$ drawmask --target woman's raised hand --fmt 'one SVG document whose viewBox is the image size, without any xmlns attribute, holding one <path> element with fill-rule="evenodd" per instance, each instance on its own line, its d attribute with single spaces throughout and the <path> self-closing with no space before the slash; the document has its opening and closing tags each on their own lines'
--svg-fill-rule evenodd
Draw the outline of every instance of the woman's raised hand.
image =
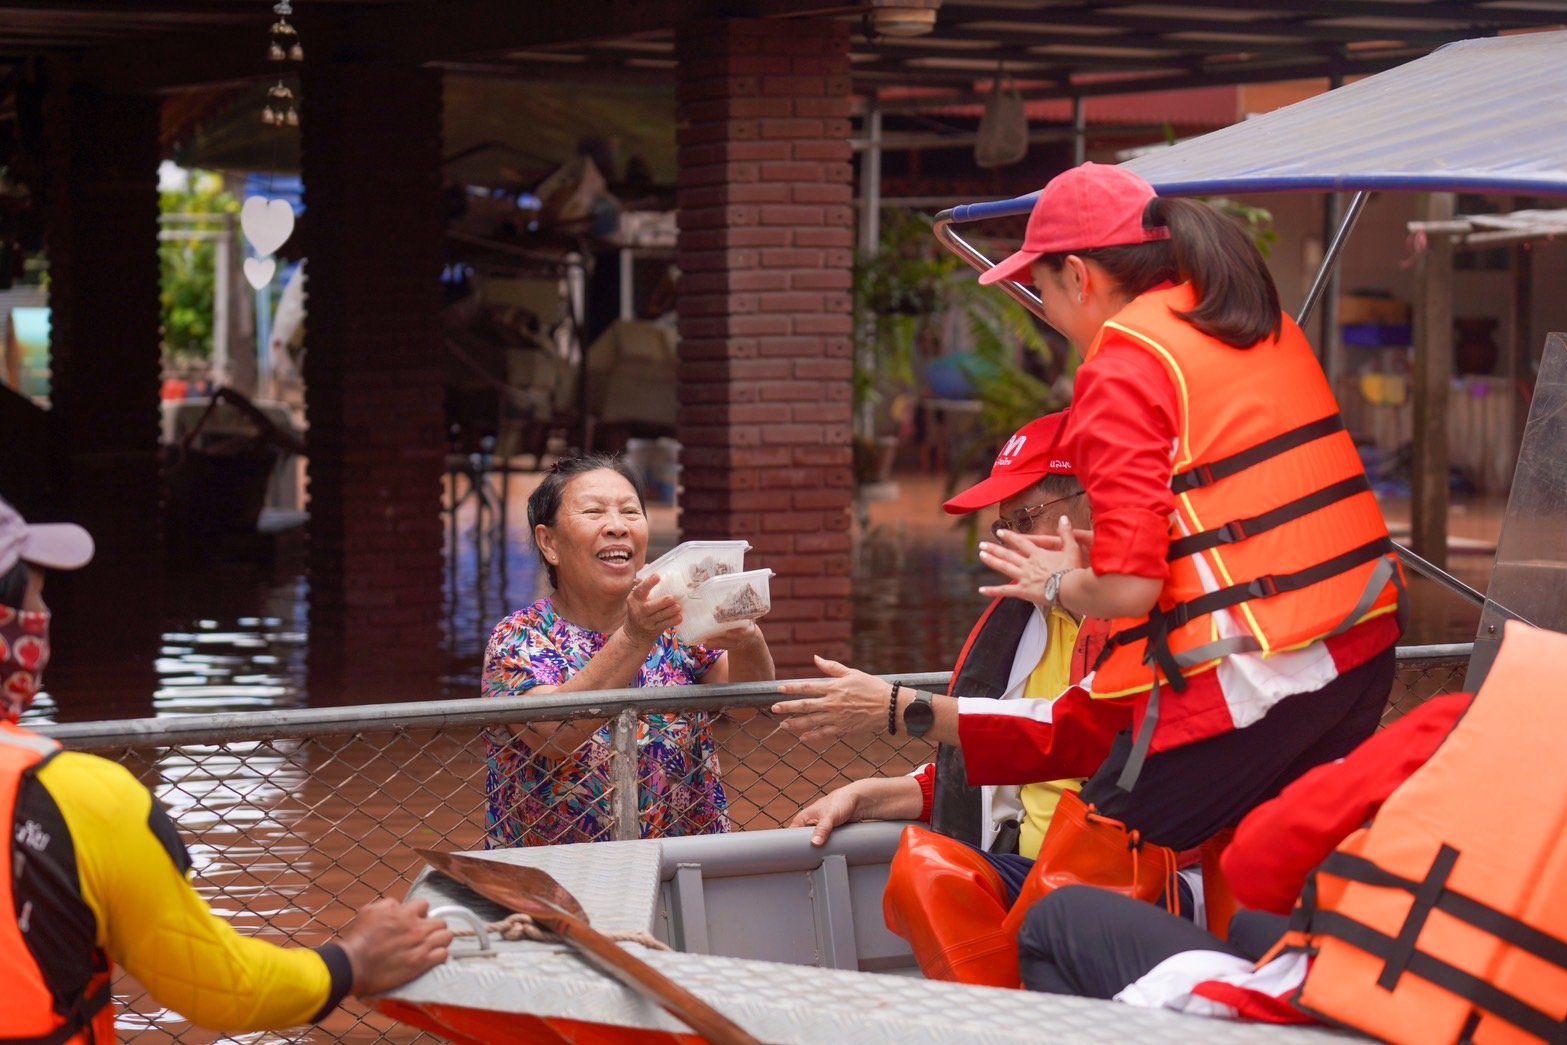
<svg viewBox="0 0 1567 1045">
<path fill-rule="evenodd" d="M 724 630 L 701 639 L 701 645 L 713 649 L 736 650 L 766 643 L 762 631 L 755 620 L 743 620 Z"/>
<path fill-rule="evenodd" d="M 1003 530 L 997 535 L 999 543 L 983 542 L 979 545 L 979 559 L 988 567 L 1010 579 L 1008 584 L 983 586 L 978 589 L 981 594 L 992 597 L 1013 597 L 1043 605 L 1045 581 L 1055 572 L 1083 567 L 1083 547 L 1068 518 L 1063 515 L 1054 534 L 1023 535 L 1011 530 Z"/>
<path fill-rule="evenodd" d="M 635 581 L 628 594 L 626 619 L 623 629 L 628 638 L 649 647 L 667 630 L 681 624 L 682 616 L 679 600 L 674 595 L 666 595 L 656 600 L 649 601 L 648 594 L 656 587 L 660 578 L 656 573 Z"/>
<path fill-rule="evenodd" d="M 891 693 L 890 682 L 816 655 L 815 662 L 827 678 L 790 682 L 779 685 L 779 692 L 811 698 L 777 702 L 770 710 L 781 719 L 780 725 L 805 741 L 835 739 L 849 733 L 885 730 Z"/>
</svg>

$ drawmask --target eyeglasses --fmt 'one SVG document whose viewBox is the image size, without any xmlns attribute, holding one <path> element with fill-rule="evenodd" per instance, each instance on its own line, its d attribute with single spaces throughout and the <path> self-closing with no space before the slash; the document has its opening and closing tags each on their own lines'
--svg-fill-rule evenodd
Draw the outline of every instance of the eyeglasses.
<svg viewBox="0 0 1567 1045">
<path fill-rule="evenodd" d="M 1082 495 L 1085 491 L 1080 489 L 1073 493 L 1033 506 L 1015 510 L 1010 516 L 998 519 L 991 524 L 992 533 L 999 539 L 1002 532 L 1010 529 L 1022 534 L 1030 533 L 1034 527 L 1034 521 L 1040 514 L 1053 505 L 1068 501 Z"/>
</svg>

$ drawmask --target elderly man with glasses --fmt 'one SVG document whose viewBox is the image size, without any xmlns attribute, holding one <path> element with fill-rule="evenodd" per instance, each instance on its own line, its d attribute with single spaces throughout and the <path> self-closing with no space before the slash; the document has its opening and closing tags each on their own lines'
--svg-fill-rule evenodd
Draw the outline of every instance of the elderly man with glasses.
<svg viewBox="0 0 1567 1045">
<path fill-rule="evenodd" d="M 790 826 L 814 826 L 813 843 L 823 845 L 836 825 L 865 819 L 929 820 L 933 830 L 909 829 L 895 861 L 884 907 L 889 926 L 909 939 L 927 977 L 999 986 L 1018 986 L 1016 944 L 999 933 L 1000 923 L 1022 886 L 1063 790 L 1077 790 L 1108 754 L 1115 734 L 1130 724 L 1130 709 L 1116 702 L 1092 701 L 1080 685 L 1108 631 L 1106 621 L 1082 621 L 1062 607 L 999 597 L 978 620 L 954 669 L 950 695 L 925 694 L 818 657 L 825 679 L 780 686 L 792 699 L 773 705 L 785 728 L 812 742 L 875 729 L 938 741 L 937 759 L 906 776 L 865 778 L 837 789 L 803 808 Z M 1061 437 L 1065 412 L 1030 421 L 1004 444 L 987 478 L 943 504 L 949 515 L 996 509 L 991 531 L 1055 534 L 1063 516 L 1083 532 L 1090 526 L 1088 502 Z M 1005 746 L 1031 741 L 1019 729 L 1019 717 L 1051 724 L 1051 765 L 1061 765 L 1061 778 L 1018 786 L 970 787 L 965 757 L 978 764 L 996 757 Z"/>
</svg>

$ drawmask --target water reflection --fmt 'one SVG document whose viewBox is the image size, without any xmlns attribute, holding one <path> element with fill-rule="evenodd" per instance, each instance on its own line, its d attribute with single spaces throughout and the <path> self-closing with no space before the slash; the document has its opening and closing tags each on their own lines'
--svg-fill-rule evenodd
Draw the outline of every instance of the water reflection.
<svg viewBox="0 0 1567 1045">
<path fill-rule="evenodd" d="M 49 673 L 51 683 L 72 694 L 71 718 L 88 719 L 152 713 L 162 715 L 254 710 L 340 703 L 337 693 L 307 691 L 308 590 L 302 562 L 273 564 L 227 563 L 169 579 L 166 624 L 156 651 L 148 653 L 152 671 L 141 675 L 92 661 L 81 649 L 62 649 Z M 875 673 L 949 669 L 986 600 L 974 590 L 990 575 L 975 561 L 973 533 L 939 512 L 945 488 L 938 478 L 909 477 L 896 501 L 871 505 L 867 525 L 854 550 L 852 663 Z M 545 586 L 527 527 L 524 499 L 533 482 L 514 477 L 504 531 L 494 501 L 468 497 L 446 530 L 443 634 L 447 661 L 437 696 L 470 697 L 477 693 L 484 644 L 496 620 L 542 595 Z M 1412 620 L 1406 644 L 1471 640 L 1479 618 L 1478 608 L 1421 578 L 1412 579 Z M 1499 528 L 1501 503 L 1455 506 L 1454 531 L 1493 540 Z M 1485 544 L 1452 555 L 1449 566 L 1460 578 L 1483 590 L 1489 579 L 1491 557 Z M 652 506 L 651 559 L 676 541 L 677 518 L 673 508 Z M 58 709 L 48 694 L 42 694 L 27 720 L 54 721 Z M 1397 520 L 1406 509 L 1394 502 L 1389 517 Z"/>
</svg>

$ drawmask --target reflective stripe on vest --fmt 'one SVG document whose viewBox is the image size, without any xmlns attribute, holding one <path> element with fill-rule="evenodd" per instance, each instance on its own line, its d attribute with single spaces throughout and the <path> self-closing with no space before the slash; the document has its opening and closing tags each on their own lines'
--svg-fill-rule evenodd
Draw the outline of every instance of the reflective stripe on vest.
<svg viewBox="0 0 1567 1045">
<path fill-rule="evenodd" d="M 1567 671 L 1567 637 L 1509 622 L 1501 649 L 1480 694 L 1433 756 L 1387 799 L 1369 826 L 1354 833 L 1314 874 L 1295 914 L 1292 947 L 1316 952 L 1296 1004 L 1322 1018 L 1395 1042 L 1567 1040 L 1567 761 L 1560 758 L 1560 739 L 1567 734 L 1567 709 L 1557 680 Z"/>
<path fill-rule="evenodd" d="M 15 915 L 16 901 L 13 891 L 13 874 L 0 875 L 0 910 L 7 914 L 0 918 L 0 982 L 4 983 L 5 1004 L 0 1007 L 0 1045 L 62 1045 L 75 1041 L 114 1041 L 109 977 L 106 973 L 91 980 L 86 994 L 66 1017 L 56 1010 L 56 1000 L 29 948 Z M 0 824 L 5 826 L 8 853 L 17 844 L 15 821 L 17 802 L 23 779 L 61 749 L 59 743 L 8 723 L 0 723 Z"/>
<path fill-rule="evenodd" d="M 1170 572 L 1155 612 L 1144 618 L 1118 620 L 1093 680 L 1096 698 L 1152 693 L 1156 678 L 1180 693 L 1189 675 L 1213 669 L 1228 654 L 1256 651 L 1266 654 L 1299 648 L 1374 615 L 1398 610 L 1400 603 L 1386 525 L 1320 366 L 1304 336 L 1286 317 L 1280 339 L 1239 351 L 1206 336 L 1175 315 L 1195 306 L 1191 288 L 1183 286 L 1143 294 L 1104 326 L 1159 359 L 1176 391 L 1178 432 L 1171 481 L 1176 507 L 1170 533 Z M 1221 637 L 1212 614 L 1226 610 L 1242 634 Z M 1085 356 L 1090 361 L 1100 346 L 1098 339 Z"/>
</svg>

